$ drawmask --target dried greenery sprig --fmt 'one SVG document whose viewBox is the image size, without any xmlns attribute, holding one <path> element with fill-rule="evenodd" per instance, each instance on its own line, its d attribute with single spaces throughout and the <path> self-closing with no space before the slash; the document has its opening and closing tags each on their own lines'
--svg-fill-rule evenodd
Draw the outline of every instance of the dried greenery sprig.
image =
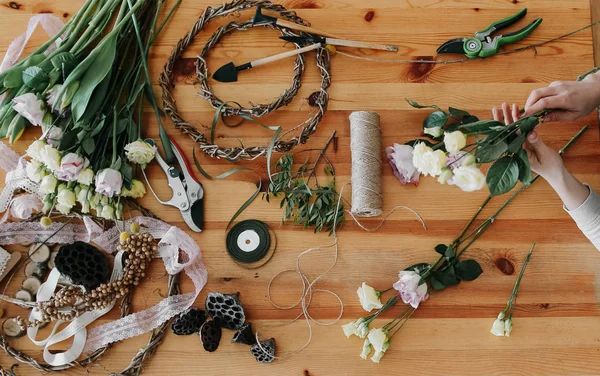
<svg viewBox="0 0 600 376">
<path fill-rule="evenodd" d="M 344 210 L 343 205 L 338 206 L 338 193 L 335 187 L 335 169 L 325 153 L 335 135 L 335 131 L 322 149 L 308 149 L 300 152 L 319 151 L 318 157 L 311 163 L 309 155 L 297 170 L 293 171 L 294 154 L 288 154 L 281 157 L 277 162 L 269 184 L 268 191 L 263 197 L 269 202 L 271 197 L 281 197 L 280 207 L 284 208 L 283 221 L 290 220 L 295 224 L 300 225 L 304 228 L 314 227 L 315 232 L 325 230 L 332 232 L 335 222 L 339 228 L 343 225 L 344 217 Z M 323 170 L 325 176 L 332 177 L 324 184 L 320 183 L 317 176 L 319 172 L 318 165 L 322 158 L 326 161 Z"/>
</svg>

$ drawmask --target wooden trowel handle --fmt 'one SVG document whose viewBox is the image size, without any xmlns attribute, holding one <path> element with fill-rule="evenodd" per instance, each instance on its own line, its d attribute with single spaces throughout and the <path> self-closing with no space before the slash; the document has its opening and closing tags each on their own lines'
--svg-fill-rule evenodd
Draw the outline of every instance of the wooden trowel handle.
<svg viewBox="0 0 600 376">
<path fill-rule="evenodd" d="M 302 48 L 282 53 L 264 58 L 251 62 L 251 67 L 255 67 L 273 62 L 279 60 L 289 57 L 301 54 L 321 47 L 321 43 L 317 43 Z"/>
<path fill-rule="evenodd" d="M 282 27 L 288 28 L 294 30 L 305 32 L 311 34 L 319 35 L 331 38 L 341 38 L 336 35 L 321 31 L 313 28 L 298 24 L 293 22 L 278 18 L 276 24 Z"/>
</svg>

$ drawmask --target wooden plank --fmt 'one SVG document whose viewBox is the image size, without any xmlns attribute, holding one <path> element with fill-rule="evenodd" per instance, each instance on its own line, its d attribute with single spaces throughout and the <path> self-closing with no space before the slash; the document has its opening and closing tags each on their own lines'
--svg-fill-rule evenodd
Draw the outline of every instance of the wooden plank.
<svg viewBox="0 0 600 376">
<path fill-rule="evenodd" d="M 596 66 L 600 66 L 600 26 L 596 26 L 592 29 L 593 31 L 593 40 L 595 63 Z M 600 22 L 600 1 L 596 0 L 590 0 L 591 19 L 591 23 Z"/>
<path fill-rule="evenodd" d="M 246 346 L 229 343 L 233 333 L 225 331 L 218 351 L 206 354 L 197 336 L 178 337 L 169 333 L 143 372 L 147 375 L 181 374 L 232 375 L 290 375 L 309 376 L 378 374 L 461 375 L 502 374 L 597 374 L 600 364 L 597 354 L 600 329 L 598 253 L 576 227 L 547 183 L 540 181 L 519 196 L 469 252 L 485 271 L 479 279 L 434 295 L 421 307 L 395 340 L 379 365 L 359 359 L 362 340 L 345 338 L 339 325 L 313 327 L 313 340 L 302 353 L 266 366 L 256 363 Z M 305 148 L 321 147 L 335 128 L 338 136 L 338 150 L 328 153 L 336 168 L 338 188 L 350 180 L 351 162 L 348 115 L 355 109 L 377 110 L 381 117 L 383 144 L 403 143 L 419 136 L 426 111 L 410 108 L 404 98 L 466 109 L 481 118 L 489 118 L 491 108 L 505 101 L 523 103 L 530 91 L 556 80 L 571 80 L 594 65 L 594 45 L 598 64 L 599 38 L 589 30 L 532 51 L 446 66 L 378 63 L 333 55 L 329 110 Z M 544 17 L 541 27 L 514 47 L 542 41 L 587 25 L 591 16 L 600 19 L 598 0 L 372 0 L 281 0 L 318 28 L 356 40 L 399 45 L 398 54 L 357 49 L 339 49 L 364 57 L 395 59 L 433 56 L 437 46 L 448 39 L 467 35 L 526 6 L 530 14 L 515 29 L 535 17 Z M 395 212 L 376 234 L 366 233 L 349 219 L 339 235 L 339 263 L 316 287 L 335 291 L 344 301 L 343 323 L 365 315 L 356 297 L 356 288 L 364 281 L 381 290 L 395 281 L 398 270 L 415 263 L 434 260 L 433 246 L 453 240 L 488 193 L 464 193 L 424 177 L 418 187 L 400 185 L 386 162 L 383 167 L 384 212 L 398 205 L 409 205 L 424 217 L 429 228 L 425 231 L 409 212 Z M 265 297 L 268 283 L 278 271 L 295 267 L 298 254 L 310 247 L 331 243 L 331 237 L 282 224 L 278 203 L 258 199 L 239 219 L 258 218 L 272 225 L 278 237 L 278 249 L 271 263 L 257 270 L 240 269 L 227 255 L 224 246 L 225 226 L 231 216 L 255 189 L 256 175 L 244 172 L 219 181 L 202 180 L 206 193 L 206 230 L 200 234 L 187 231 L 200 246 L 210 279 L 194 306 L 202 307 L 207 291 L 240 292 L 248 317 L 263 338 L 276 337 L 279 355 L 285 356 L 304 345 L 309 333 L 304 319 L 282 327 L 299 313 L 298 309 L 283 311 L 274 308 Z M 244 105 L 271 101 L 289 86 L 292 59 L 240 73 L 240 81 L 233 84 L 210 82 L 217 95 L 225 100 L 236 100 Z M 209 36 L 229 18 L 210 24 L 197 38 L 177 67 L 175 98 L 182 116 L 199 129 L 210 124 L 215 110 L 196 94 L 194 60 Z M 210 71 L 229 61 L 241 63 L 289 50 L 272 30 L 258 29 L 226 35 L 207 58 Z M 66 19 L 78 9 L 83 0 L 21 0 L 0 6 L 0 53 L 5 52 L 10 42 L 24 31 L 30 16 L 41 11 Z M 158 77 L 171 50 L 207 6 L 218 4 L 216 0 L 185 1 L 150 53 L 150 68 L 156 94 L 160 96 Z M 579 178 L 600 190 L 600 152 L 597 132 L 589 131 L 564 155 L 565 166 Z M 288 106 L 260 120 L 289 130 L 309 117 L 308 96 L 319 87 L 320 77 L 309 53 L 299 96 Z M 522 284 L 511 338 L 497 338 L 488 334 L 492 321 L 505 304 L 524 256 L 533 241 L 539 244 Z M 105 354 L 99 364 L 85 370 L 93 376 L 122 370 L 149 338 L 145 334 L 117 344 Z M 155 260 L 134 296 L 133 311 L 139 311 L 159 302 L 166 289 L 166 274 L 160 260 Z M 247 145 L 266 145 L 273 133 L 249 124 L 234 129 L 216 128 L 218 145 L 236 145 L 238 136 Z M 585 124 L 598 125 L 594 115 L 573 123 L 541 126 L 539 132 L 551 148 L 558 149 Z M 277 277 L 271 295 L 278 304 L 293 304 L 300 295 L 300 280 L 293 272 Z M 236 167 L 251 167 L 266 181 L 265 159 L 232 164 L 197 154 L 202 166 L 213 176 Z M 315 294 L 310 315 L 321 321 L 334 320 L 339 312 L 338 302 L 325 294 Z M 312 252 L 301 263 L 311 278 L 327 269 L 333 260 L 331 251 Z M 186 229 L 178 209 L 162 206 L 149 194 L 141 202 L 173 225 Z M 171 193 L 162 174 L 154 163 L 147 168 L 154 187 L 162 198 Z M 165 125 L 191 160 L 193 143 L 165 118 Z M 144 136 L 158 138 L 158 128 L 150 107 L 145 108 Z M 39 129 L 29 129 L 13 148 L 21 154 L 39 134 Z M 13 344 L 41 361 L 40 349 L 23 337 Z M 5 287 L 10 296 L 20 288 L 22 270 Z M 27 311 L 0 303 L 8 318 Z M 397 314 L 397 309 L 383 314 L 374 326 L 382 326 Z M 48 38 L 38 29 L 26 51 Z M 16 361 L 0 352 L 0 364 L 6 368 Z M 23 364 L 16 370 L 19 375 L 39 374 Z M 115 309 L 93 325 L 118 319 Z M 184 275 L 181 291 L 193 291 L 193 283 Z M 377 226 L 380 218 L 364 219 L 365 226 Z M 77 376 L 86 371 L 77 368 L 63 373 Z M 7 250 L 25 252 L 26 248 L 13 244 Z M 496 208 L 502 197 L 492 203 Z"/>
</svg>

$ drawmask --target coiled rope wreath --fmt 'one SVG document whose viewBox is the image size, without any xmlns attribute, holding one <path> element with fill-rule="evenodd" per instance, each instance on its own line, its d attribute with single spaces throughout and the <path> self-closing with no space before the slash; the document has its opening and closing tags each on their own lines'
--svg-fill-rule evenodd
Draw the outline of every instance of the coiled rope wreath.
<svg viewBox="0 0 600 376">
<path fill-rule="evenodd" d="M 54 372 L 61 371 L 78 366 L 83 368 L 95 364 L 114 343 L 109 344 L 92 352 L 86 357 L 76 361 L 67 364 L 56 366 L 51 365 L 44 362 L 39 362 L 27 354 L 11 346 L 8 339 L 4 335 L 0 335 L 0 348 L 17 361 L 27 364 L 41 372 Z M 136 376 L 140 374 L 144 365 L 154 354 L 157 348 L 162 342 L 171 320 L 168 320 L 152 331 L 149 341 L 144 347 L 142 347 L 132 359 L 129 365 L 120 372 L 111 374 L 111 375 L 128 376 Z M 121 318 L 130 314 L 133 291 L 129 291 L 121 300 L 119 306 Z M 169 275 L 168 284 L 168 296 L 176 295 L 180 293 L 179 284 L 179 274 Z M 142 215 L 158 219 L 154 213 L 138 204 L 136 200 L 128 200 L 127 202 L 132 209 L 139 211 Z M 36 217 L 32 217 L 31 220 L 40 220 Z"/>
<path fill-rule="evenodd" d="M 212 135 L 209 140 L 202 132 L 183 119 L 179 113 L 171 91 L 174 87 L 173 67 L 182 56 L 185 50 L 193 43 L 194 39 L 205 27 L 208 23 L 218 18 L 234 14 L 259 6 L 266 10 L 279 13 L 280 17 L 295 23 L 307 26 L 310 25 L 295 13 L 278 4 L 274 4 L 266 0 L 235 0 L 216 8 L 208 7 L 185 36 L 177 44 L 170 56 L 160 77 L 159 83 L 162 89 L 163 109 L 171 118 L 176 128 L 193 139 L 205 153 L 213 157 L 222 158 L 233 161 L 254 159 L 267 153 L 269 146 L 246 146 L 222 148 L 215 144 Z M 305 66 L 304 58 L 301 54 L 296 57 L 292 85 L 278 98 L 270 104 L 259 104 L 245 109 L 236 103 L 225 102 L 214 95 L 208 82 L 209 74 L 205 58 L 208 53 L 225 34 L 238 30 L 245 30 L 254 26 L 263 26 L 279 30 L 282 35 L 293 36 L 297 34 L 290 30 L 276 25 L 258 24 L 253 26 L 250 20 L 241 23 L 233 22 L 219 28 L 208 41 L 196 60 L 197 79 L 201 89 L 200 96 L 207 100 L 219 112 L 222 118 L 237 116 L 248 119 L 261 117 L 291 102 L 301 86 L 301 80 Z M 316 63 L 321 75 L 320 91 L 311 94 L 310 105 L 316 109 L 308 120 L 281 134 L 272 146 L 272 151 L 287 152 L 297 145 L 305 143 L 316 130 L 327 108 L 328 102 L 327 90 L 331 83 L 330 71 L 330 54 L 325 48 L 319 48 L 316 54 Z M 298 134 L 287 140 L 282 137 L 300 130 Z"/>
</svg>

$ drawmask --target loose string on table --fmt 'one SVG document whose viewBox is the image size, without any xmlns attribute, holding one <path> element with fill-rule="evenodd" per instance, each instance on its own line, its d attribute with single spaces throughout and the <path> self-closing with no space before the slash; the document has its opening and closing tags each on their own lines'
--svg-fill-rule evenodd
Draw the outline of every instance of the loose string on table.
<svg viewBox="0 0 600 376">
<path fill-rule="evenodd" d="M 434 64 L 450 64 L 459 63 L 476 60 L 483 60 L 481 59 L 476 59 L 464 57 L 464 58 L 448 60 L 422 59 L 382 59 L 356 55 L 337 50 L 336 54 L 360 60 L 385 63 L 411 63 Z M 530 49 L 534 49 L 540 46 L 557 41 L 598 25 L 600 21 L 595 22 L 587 25 L 563 35 L 540 42 L 513 49 L 500 51 L 494 55 L 502 55 L 515 53 Z"/>
</svg>

